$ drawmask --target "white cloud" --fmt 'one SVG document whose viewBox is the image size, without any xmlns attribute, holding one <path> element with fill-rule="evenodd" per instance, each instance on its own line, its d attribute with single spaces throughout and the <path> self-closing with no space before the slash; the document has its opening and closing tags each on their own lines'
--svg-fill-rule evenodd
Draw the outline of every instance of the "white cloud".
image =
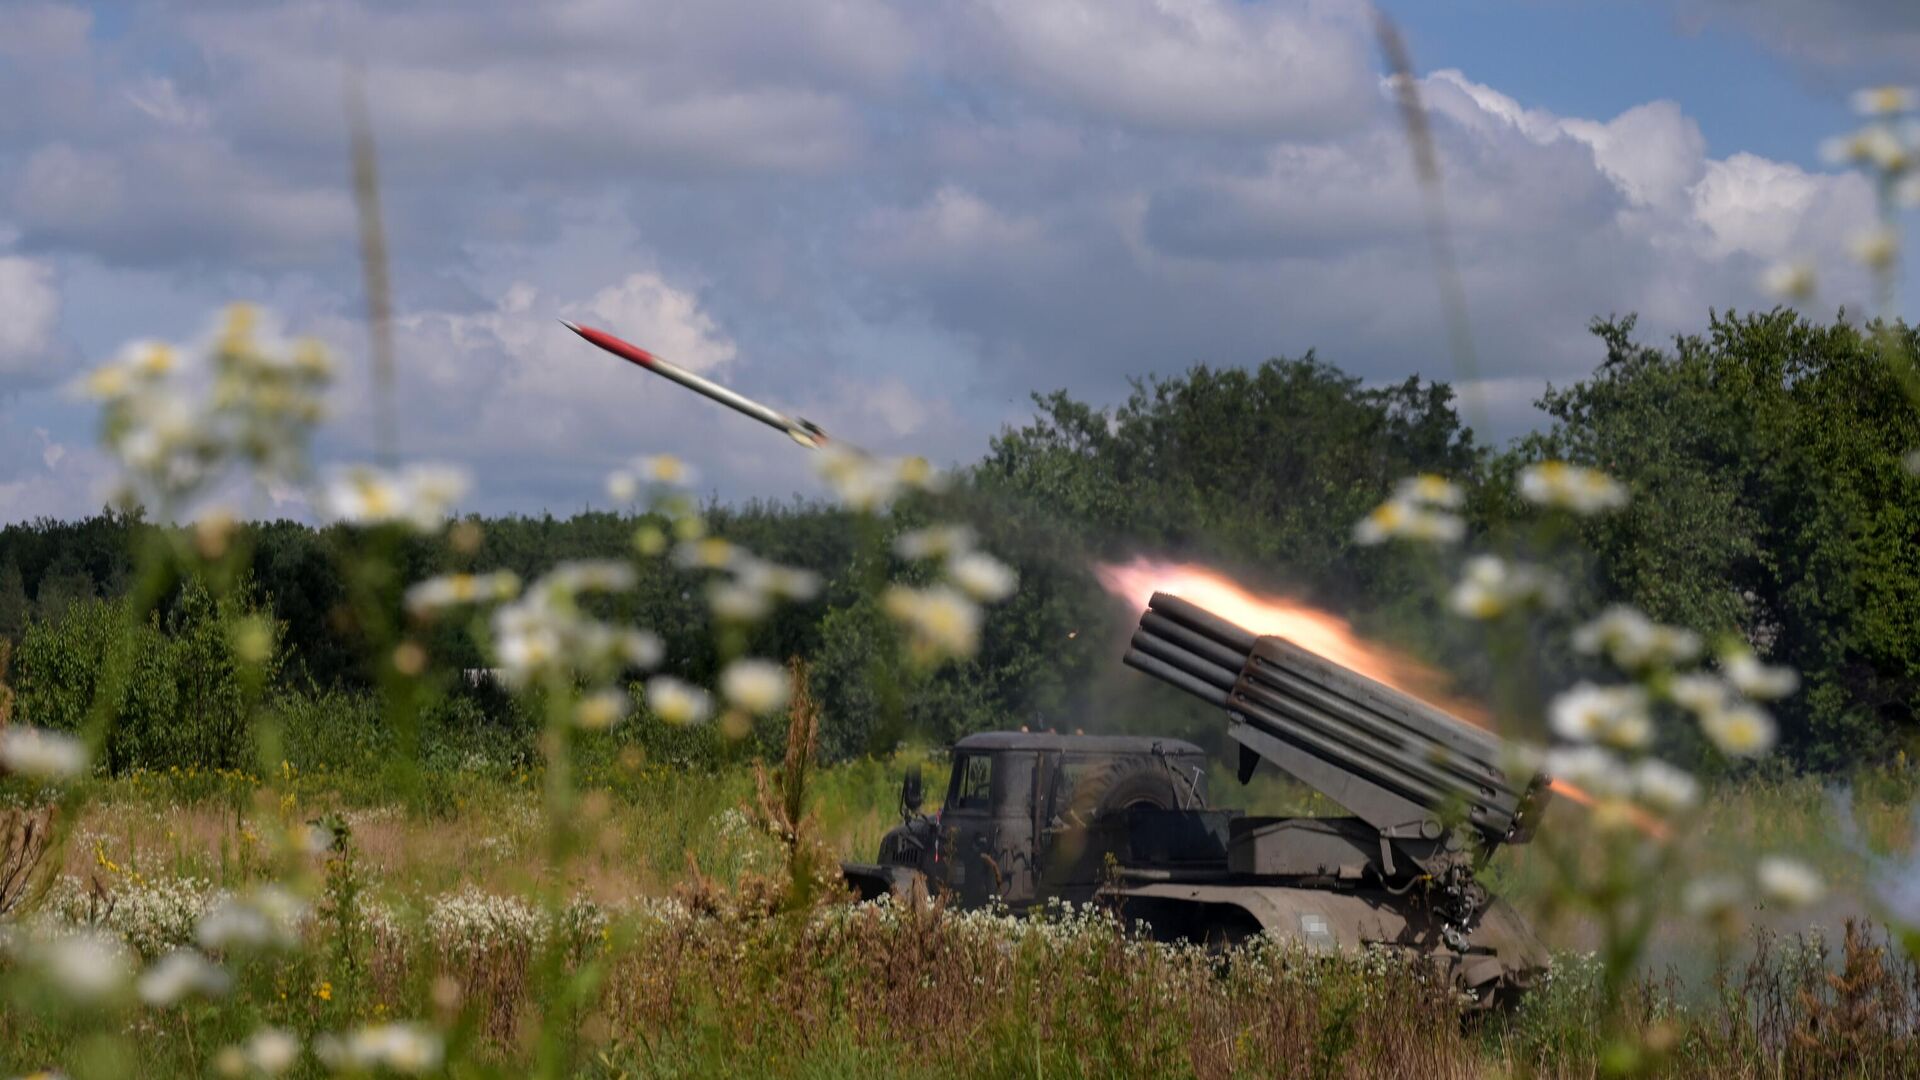
<svg viewBox="0 0 1920 1080">
<path fill-rule="evenodd" d="M 228 265 L 274 268 L 342 260 L 352 252 L 354 220 L 350 197 L 337 179 L 279 177 L 216 139 L 196 135 L 133 140 L 107 151 L 52 142 L 32 152 L 13 186 L 13 212 L 27 241 L 36 245 L 75 248 L 107 257 L 124 265 L 191 264 L 217 260 Z"/>
<path fill-rule="evenodd" d="M 16 256 L 0 256 L 0 389 L 14 389 L 47 382 L 58 376 L 71 360 L 72 348 L 58 332 L 62 301 L 52 268 L 40 261 Z"/>
<path fill-rule="evenodd" d="M 1759 272 L 1776 258 L 1813 257 L 1834 304 L 1865 293 L 1840 245 L 1871 213 L 1863 182 L 1741 153 L 1713 156 L 1681 103 L 1653 100 L 1609 117 L 1561 116 L 1450 70 L 1422 78 L 1480 357 L 1471 373 L 1452 367 L 1408 145 L 1376 73 L 1359 0 L 975 0 L 934 9 L 900 0 L 470 2 L 134 5 L 111 41 L 77 9 L 34 6 L 34 47 L 0 64 L 0 93 L 28 77 L 59 92 L 14 95 L 0 115 L 0 192 L 21 258 L 57 273 L 90 338 L 166 333 L 175 309 L 237 294 L 261 298 L 341 345 L 351 375 L 329 457 L 369 457 L 359 284 L 340 95 L 346 58 L 366 64 L 399 308 L 403 445 L 409 456 L 470 458 L 496 508 L 568 508 L 599 493 L 599 471 L 633 453 L 671 448 L 696 458 L 724 495 L 813 490 L 804 458 L 772 434 L 593 350 L 557 325 L 559 315 L 595 323 L 875 447 L 967 459 L 1038 387 L 1111 401 L 1131 376 L 1308 351 L 1369 380 L 1470 377 L 1495 437 L 1524 428 L 1530 388 L 1583 376 L 1600 353 L 1585 331 L 1591 316 L 1638 311 L 1648 336 L 1698 328 L 1708 308 L 1764 306 Z M 77 425 L 46 422 L 52 444 L 85 445 Z M 40 465 L 41 443 L 6 446 Z"/>
<path fill-rule="evenodd" d="M 172 79 L 164 77 L 146 77 L 125 91 L 127 101 L 143 113 L 162 124 L 187 129 L 200 129 L 206 126 L 209 118 L 205 102 L 182 95 Z"/>
<path fill-rule="evenodd" d="M 42 2 L 13 2 L 7 6 L 7 33 L 0 36 L 0 55 L 14 60 L 31 61 L 45 59 L 70 60 L 88 52 L 88 37 L 93 21 L 91 13 L 77 4 Z"/>
<path fill-rule="evenodd" d="M 908 208 L 884 207 L 870 213 L 860 225 L 868 251 L 877 261 L 899 265 L 964 262 L 978 257 L 1002 262 L 1042 257 L 1045 240 L 1041 226 L 1035 220 L 1018 218 L 992 206 L 972 192 L 950 185 L 936 189 L 922 205 Z"/>
<path fill-rule="evenodd" d="M 1239 3 L 1232 0 L 981 0 L 972 6 L 988 51 L 1017 78 L 1045 94 L 1068 101 L 1100 117 L 1161 131 L 1261 135 L 1317 133 L 1335 130 L 1365 114 L 1370 79 L 1363 6 L 1356 3 Z"/>
<path fill-rule="evenodd" d="M 514 161 L 516 172 L 544 175 L 677 174 L 717 170 L 815 171 L 842 163 L 859 149 L 854 92 L 881 92 L 900 77 L 917 43 L 891 5 L 873 0 L 836 0 L 799 6 L 724 0 L 698 4 L 558 0 L 540 5 L 294 4 L 189 17 L 190 33 L 220 68 L 227 90 L 216 107 L 235 132 L 263 143 L 335 144 L 340 136 L 339 98 L 345 57 L 363 63 L 384 153 L 402 165 Z"/>
<path fill-rule="evenodd" d="M 34 433 L 42 445 L 41 458 L 46 468 L 52 471 L 67 454 L 66 447 L 53 439 L 46 428 L 35 428 Z"/>
<path fill-rule="evenodd" d="M 68 143 L 55 142 L 35 149 L 20 173 L 14 196 L 14 210 L 25 220 L 38 226 L 55 228 L 82 227 L 118 217 L 124 210 L 126 180 L 120 161 L 111 154 L 78 149 Z"/>
<path fill-rule="evenodd" d="M 1915 63 L 1920 61 L 1920 7 L 1909 0 L 1827 0 L 1818 4 L 1799 0 L 1669 0 L 1672 7 L 1688 25 L 1723 24 L 1745 30 L 1780 53 L 1817 68 L 1852 73 L 1856 82 L 1888 77 L 1912 79 Z"/>
</svg>

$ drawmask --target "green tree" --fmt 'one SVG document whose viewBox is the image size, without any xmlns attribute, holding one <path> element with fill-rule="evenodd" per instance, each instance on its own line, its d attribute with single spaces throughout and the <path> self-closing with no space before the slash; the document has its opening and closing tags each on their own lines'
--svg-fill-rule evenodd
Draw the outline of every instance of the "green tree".
<svg viewBox="0 0 1920 1080">
<path fill-rule="evenodd" d="M 31 613 L 31 604 L 26 591 L 23 576 L 17 563 L 9 560 L 0 569 L 0 637 L 17 642 L 24 632 Z"/>
<path fill-rule="evenodd" d="M 40 620 L 57 620 L 74 604 L 92 599 L 97 595 L 94 581 L 73 557 L 63 556 L 40 580 L 35 592 L 34 613 Z"/>
<path fill-rule="evenodd" d="M 1555 420 L 1551 430 L 1523 441 L 1504 468 L 1549 455 L 1596 465 L 1628 482 L 1635 498 L 1624 513 L 1596 520 L 1585 529 L 1597 556 L 1589 594 L 1634 603 L 1658 617 L 1737 634 L 1764 654 L 1801 669 L 1807 688 L 1780 707 L 1789 745 L 1807 765 L 1838 768 L 1877 759 L 1914 734 L 1920 634 L 1920 502 L 1901 458 L 1920 443 L 1920 422 L 1882 357 L 1875 327 L 1816 325 L 1788 311 L 1712 317 L 1706 334 L 1679 337 L 1668 350 L 1634 343 L 1631 318 L 1595 323 L 1607 357 L 1591 378 L 1547 394 L 1540 404 Z M 1902 326 L 1890 329 L 1914 349 L 1913 332 Z"/>
</svg>

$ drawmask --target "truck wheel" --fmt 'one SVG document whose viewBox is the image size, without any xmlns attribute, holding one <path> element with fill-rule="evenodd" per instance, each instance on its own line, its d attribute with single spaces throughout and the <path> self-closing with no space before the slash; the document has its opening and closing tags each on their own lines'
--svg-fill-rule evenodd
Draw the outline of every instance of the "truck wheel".
<svg viewBox="0 0 1920 1080">
<path fill-rule="evenodd" d="M 1074 787 L 1062 818 L 1069 825 L 1084 827 L 1107 815 L 1134 809 L 1175 809 L 1183 803 L 1176 787 L 1180 782 L 1161 761 L 1138 758 L 1123 758 L 1089 768 Z"/>
</svg>

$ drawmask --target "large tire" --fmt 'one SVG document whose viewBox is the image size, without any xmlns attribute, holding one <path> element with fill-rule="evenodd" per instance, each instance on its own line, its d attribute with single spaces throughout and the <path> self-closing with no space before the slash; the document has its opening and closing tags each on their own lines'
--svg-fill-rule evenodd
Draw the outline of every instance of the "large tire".
<svg viewBox="0 0 1920 1080">
<path fill-rule="evenodd" d="M 1061 815 L 1064 823 L 1087 828 L 1108 815 L 1135 809 L 1176 809 L 1183 805 L 1183 793 L 1178 788 L 1181 782 L 1161 760 L 1142 757 L 1121 757 L 1090 768 L 1079 778 Z"/>
<path fill-rule="evenodd" d="M 1120 855 L 1125 851 L 1123 814 L 1134 809 L 1176 809 L 1186 804 L 1180 781 L 1159 758 L 1121 757 L 1090 766 L 1076 781 L 1064 804 L 1056 802 L 1054 837 L 1046 861 L 1046 876 L 1052 888 L 1069 891 L 1097 886 L 1104 877 L 1109 854 Z"/>
</svg>

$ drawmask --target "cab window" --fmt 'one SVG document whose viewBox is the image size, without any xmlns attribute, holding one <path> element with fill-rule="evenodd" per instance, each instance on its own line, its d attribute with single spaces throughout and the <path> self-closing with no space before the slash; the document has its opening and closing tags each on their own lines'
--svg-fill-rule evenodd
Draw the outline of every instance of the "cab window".
<svg viewBox="0 0 1920 1080">
<path fill-rule="evenodd" d="M 953 808 L 983 810 L 990 807 L 992 795 L 992 759 L 990 755 L 970 755 L 959 758 L 955 766 L 954 788 L 946 803 Z"/>
</svg>

